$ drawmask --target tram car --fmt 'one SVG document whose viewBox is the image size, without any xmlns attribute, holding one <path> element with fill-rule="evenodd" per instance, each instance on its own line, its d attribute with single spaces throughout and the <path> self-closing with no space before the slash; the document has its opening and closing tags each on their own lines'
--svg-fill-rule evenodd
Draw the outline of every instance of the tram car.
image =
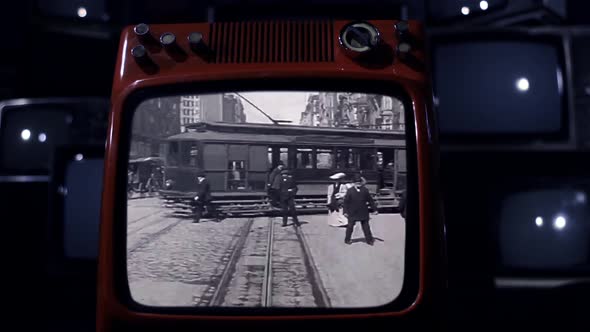
<svg viewBox="0 0 590 332">
<path fill-rule="evenodd" d="M 359 173 L 365 178 L 367 187 L 374 196 L 380 211 L 395 210 L 406 183 L 405 132 L 388 130 L 365 130 L 342 128 L 325 128 L 284 125 L 215 123 L 200 123 L 187 126 L 188 131 L 168 137 L 160 148 L 165 160 L 165 188 L 159 192 L 165 206 L 172 209 L 176 214 L 190 214 L 196 185 L 196 171 L 203 170 L 210 183 L 213 200 L 220 210 L 229 215 L 244 214 L 267 214 L 274 211 L 269 202 L 266 187 L 269 173 L 281 161 L 292 172 L 299 188 L 296 199 L 296 205 L 300 213 L 315 213 L 327 211 L 327 188 L 334 181 L 329 178 L 334 173 L 343 172 L 350 179 L 354 173 Z"/>
</svg>

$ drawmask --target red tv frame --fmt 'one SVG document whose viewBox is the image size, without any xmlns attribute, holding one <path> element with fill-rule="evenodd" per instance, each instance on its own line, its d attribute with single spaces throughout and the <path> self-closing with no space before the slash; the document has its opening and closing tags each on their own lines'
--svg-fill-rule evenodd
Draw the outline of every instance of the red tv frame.
<svg viewBox="0 0 590 332">
<path fill-rule="evenodd" d="M 128 330 L 137 328 L 166 330 L 174 324 L 188 328 L 214 326 L 229 323 L 244 327 L 250 324 L 294 323 L 320 319 L 335 319 L 350 327 L 352 323 L 373 318 L 411 324 L 428 321 L 436 315 L 446 282 L 444 271 L 444 232 L 438 194 L 437 137 L 430 106 L 431 92 L 429 77 L 425 67 L 424 33 L 421 23 L 413 21 L 327 21 L 207 23 L 164 25 L 141 25 L 127 27 L 122 31 L 112 93 L 112 106 L 107 141 L 99 255 L 97 322 L 98 331 Z M 132 101 L 155 91 L 174 91 L 184 85 L 192 84 L 202 90 L 221 89 L 279 88 L 294 89 L 301 88 L 340 89 L 352 82 L 369 90 L 385 93 L 394 88 L 404 92 L 409 109 L 412 144 L 415 148 L 417 188 L 415 206 L 416 290 L 407 306 L 393 310 L 375 308 L 300 315 L 279 314 L 235 315 L 194 312 L 173 312 L 166 310 L 145 312 L 130 306 L 121 288 L 127 281 L 126 268 L 120 264 L 125 251 L 125 239 L 117 234 L 125 220 L 120 219 L 118 200 L 126 192 L 120 183 L 127 177 L 125 154 L 130 134 L 129 114 L 133 112 Z M 357 40 L 354 45 L 342 35 L 360 30 L 374 32 L 371 38 Z"/>
</svg>

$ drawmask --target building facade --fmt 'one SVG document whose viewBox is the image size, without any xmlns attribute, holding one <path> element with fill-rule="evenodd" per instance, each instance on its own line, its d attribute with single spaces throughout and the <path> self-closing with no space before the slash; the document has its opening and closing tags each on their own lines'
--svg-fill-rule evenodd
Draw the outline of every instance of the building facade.
<svg viewBox="0 0 590 332">
<path fill-rule="evenodd" d="M 186 131 L 188 124 L 204 121 L 209 122 L 219 122 L 242 123 L 246 122 L 246 117 L 241 99 L 233 94 L 213 94 L 209 95 L 191 95 L 148 99 L 139 105 L 133 119 L 130 159 L 160 155 L 159 148 L 161 141 L 167 137 Z"/>
<path fill-rule="evenodd" d="M 307 126 L 332 127 L 351 127 L 365 129 L 400 130 L 405 130 L 404 119 L 404 107 L 402 102 L 395 98 L 385 96 L 377 95 L 353 93 L 317 93 L 309 96 L 305 110 L 301 112 L 300 125 Z"/>
<path fill-rule="evenodd" d="M 200 98 L 197 94 L 192 96 L 181 96 L 179 108 L 180 112 L 179 116 L 180 122 L 180 131 L 185 133 L 186 129 L 186 125 L 199 122 L 202 118 Z"/>
</svg>

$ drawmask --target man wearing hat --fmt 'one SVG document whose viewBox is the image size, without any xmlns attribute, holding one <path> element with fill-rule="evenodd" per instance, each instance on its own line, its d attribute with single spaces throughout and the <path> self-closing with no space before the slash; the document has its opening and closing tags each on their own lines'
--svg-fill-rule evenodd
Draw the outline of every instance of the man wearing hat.
<svg viewBox="0 0 590 332">
<path fill-rule="evenodd" d="M 199 169 L 196 174 L 197 178 L 196 191 L 196 195 L 194 198 L 194 223 L 199 223 L 203 211 L 206 207 L 209 213 L 216 221 L 220 221 L 217 209 L 212 203 L 212 199 L 210 185 L 208 179 L 206 179 L 205 172 Z"/>
<path fill-rule="evenodd" d="M 345 244 L 351 244 L 351 238 L 356 222 L 361 222 L 366 241 L 369 245 L 374 245 L 374 239 L 372 235 L 369 223 L 369 204 L 375 215 L 378 214 L 376 204 L 369 191 L 363 184 L 363 180 L 360 174 L 355 174 L 353 180 L 355 185 L 348 190 L 344 199 L 344 214 L 348 219 L 348 223 L 346 231 L 345 240 Z"/>
<path fill-rule="evenodd" d="M 291 173 L 288 169 L 283 169 L 278 177 L 280 180 L 280 185 L 279 189 L 281 206 L 283 219 L 283 227 L 287 226 L 288 216 L 291 215 L 293 222 L 296 227 L 300 226 L 297 215 L 296 210 L 295 203 L 295 199 L 298 189 L 295 181 Z"/>
<path fill-rule="evenodd" d="M 270 199 L 271 205 L 275 207 L 279 207 L 280 205 L 279 199 L 281 182 L 281 172 L 284 168 L 284 164 L 283 161 L 279 161 L 276 168 L 272 170 L 272 171 L 269 175 L 267 183 L 267 189 L 268 195 Z"/>
</svg>

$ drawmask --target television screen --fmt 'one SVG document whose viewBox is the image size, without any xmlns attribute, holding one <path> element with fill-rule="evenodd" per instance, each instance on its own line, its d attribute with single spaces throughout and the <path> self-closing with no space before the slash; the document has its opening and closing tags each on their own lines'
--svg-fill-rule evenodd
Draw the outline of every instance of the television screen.
<svg viewBox="0 0 590 332">
<path fill-rule="evenodd" d="M 80 153 L 75 155 L 74 159 L 66 165 L 63 190 L 64 189 L 63 211 L 64 253 L 67 259 L 75 259 L 96 260 L 98 255 L 98 245 L 101 201 L 104 160 L 100 158 L 89 158 Z"/>
<path fill-rule="evenodd" d="M 434 65 L 435 101 L 441 136 L 450 135 L 553 135 L 562 133 L 567 126 L 563 104 L 563 76 L 560 57 L 561 51 L 554 43 L 550 43 L 522 40 L 485 39 L 481 40 L 453 41 L 436 44 L 433 57 Z"/>
<path fill-rule="evenodd" d="M 0 170 L 7 172 L 47 172 L 50 168 L 54 150 L 57 146 L 67 144 L 70 138 L 70 125 L 73 120 L 71 113 L 55 105 L 28 105 L 24 106 L 11 106 L 1 109 L 0 134 L 1 141 L 0 158 Z"/>
<path fill-rule="evenodd" d="M 564 272 L 569 273 L 584 272 L 590 272 L 590 207 L 588 202 L 590 191 L 590 187 L 573 186 L 569 188 L 553 187 L 522 191 L 507 194 L 502 202 L 500 214 L 498 240 L 500 252 L 500 260 L 503 268 L 515 271 L 534 271 L 551 273 Z"/>
<path fill-rule="evenodd" d="M 415 155 L 407 138 L 411 134 L 411 110 L 405 97 L 351 92 L 253 91 L 156 97 L 139 102 L 132 119 L 127 174 L 127 253 L 126 262 L 130 297 L 142 306 L 179 307 L 355 308 L 377 307 L 397 302 L 417 281 L 407 243 L 418 243 L 417 238 L 407 242 L 408 234 L 416 234 L 417 219 L 406 226 L 404 201 L 408 170 L 416 166 Z"/>
</svg>

